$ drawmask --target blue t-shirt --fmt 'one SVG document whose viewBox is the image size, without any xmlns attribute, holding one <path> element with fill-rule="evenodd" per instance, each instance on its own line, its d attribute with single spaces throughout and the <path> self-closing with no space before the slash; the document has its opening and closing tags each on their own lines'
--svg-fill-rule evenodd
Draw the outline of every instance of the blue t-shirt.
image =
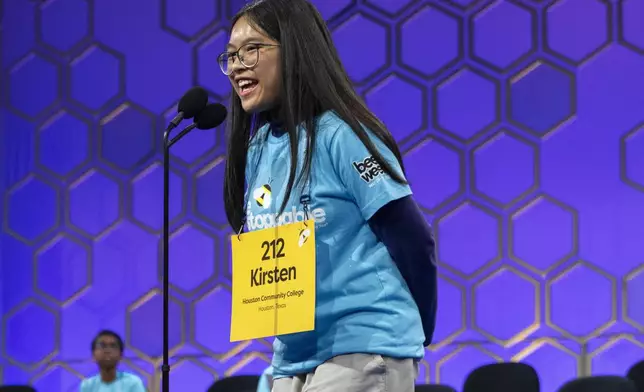
<svg viewBox="0 0 644 392">
<path fill-rule="evenodd" d="M 321 115 L 317 122 L 317 137 L 310 178 L 304 189 L 300 186 L 294 187 L 282 217 L 276 217 L 284 197 L 290 165 L 290 156 L 288 135 L 271 132 L 269 125 L 262 127 L 251 143 L 248 154 L 246 177 L 248 188 L 246 194 L 246 226 L 249 232 L 304 219 L 304 211 L 300 202 L 302 193 L 310 196 L 309 210 L 316 223 L 317 289 L 315 331 L 277 336 L 274 342 L 273 375 L 277 378 L 309 372 L 334 356 L 352 353 L 369 353 L 400 358 L 422 358 L 424 336 L 418 309 L 405 282 L 383 243 L 379 242 L 367 222 L 381 207 L 392 201 L 412 194 L 409 186 L 399 184 L 383 172 L 360 140 L 346 123 L 331 111 Z M 400 167 L 392 152 L 370 132 L 371 138 L 387 161 L 402 174 Z M 298 175 L 303 164 L 306 139 L 304 130 L 300 129 Z"/>
<path fill-rule="evenodd" d="M 272 390 L 272 373 L 273 375 L 272 367 L 269 366 L 269 367 L 265 369 L 260 378 L 256 392 L 271 392 Z"/>
<path fill-rule="evenodd" d="M 147 392 L 142 381 L 139 377 L 133 374 L 125 372 L 118 372 L 115 380 L 110 383 L 104 383 L 101 379 L 100 374 L 83 380 L 80 387 L 80 392 Z"/>
</svg>

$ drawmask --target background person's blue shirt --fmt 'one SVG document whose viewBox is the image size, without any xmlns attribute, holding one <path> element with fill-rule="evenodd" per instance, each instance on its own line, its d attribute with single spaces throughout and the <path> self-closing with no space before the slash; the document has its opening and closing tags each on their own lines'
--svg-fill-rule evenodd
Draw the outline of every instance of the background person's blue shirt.
<svg viewBox="0 0 644 392">
<path fill-rule="evenodd" d="M 311 196 L 310 212 L 316 221 L 317 286 L 315 331 L 278 336 L 274 341 L 273 376 L 277 378 L 308 372 L 334 356 L 352 353 L 370 353 L 401 358 L 422 358 L 424 336 L 418 309 L 405 282 L 384 245 L 378 241 L 367 222 L 380 208 L 390 202 L 412 194 L 409 186 L 399 184 L 382 172 L 365 147 L 349 126 L 330 111 L 319 118 L 317 136 L 309 187 L 304 192 Z M 247 230 L 258 230 L 275 226 L 288 179 L 290 157 L 288 135 L 275 136 L 266 124 L 252 141 L 248 156 L 246 175 L 247 185 Z M 300 187 L 294 188 L 280 223 L 303 219 L 303 209 L 300 203 Z M 401 172 L 393 153 L 372 134 L 374 142 L 387 161 Z M 303 129 L 300 133 L 298 171 L 302 165 L 306 143 Z"/>
<path fill-rule="evenodd" d="M 139 377 L 133 374 L 125 372 L 117 372 L 116 379 L 112 382 L 108 383 L 104 383 L 101 379 L 100 375 L 93 376 L 82 381 L 80 388 L 80 392 L 147 392 L 142 381 Z"/>
</svg>

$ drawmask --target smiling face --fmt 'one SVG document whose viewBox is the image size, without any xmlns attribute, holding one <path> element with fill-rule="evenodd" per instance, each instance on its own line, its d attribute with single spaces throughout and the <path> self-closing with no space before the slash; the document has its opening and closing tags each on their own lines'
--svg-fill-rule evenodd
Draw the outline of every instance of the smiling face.
<svg viewBox="0 0 644 392">
<path fill-rule="evenodd" d="M 230 72 L 229 78 L 235 91 L 240 98 L 243 109 L 248 113 L 256 113 L 273 109 L 278 103 L 281 91 L 281 56 L 279 44 L 251 24 L 246 17 L 241 17 L 232 28 L 230 40 L 227 46 L 228 60 L 228 65 Z M 238 56 L 231 56 L 231 54 L 237 51 Z"/>
</svg>

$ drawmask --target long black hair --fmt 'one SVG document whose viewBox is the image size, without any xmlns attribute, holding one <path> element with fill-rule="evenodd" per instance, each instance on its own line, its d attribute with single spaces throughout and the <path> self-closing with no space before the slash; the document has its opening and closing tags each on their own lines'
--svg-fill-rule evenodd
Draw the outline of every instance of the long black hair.
<svg viewBox="0 0 644 392">
<path fill-rule="evenodd" d="M 387 174 L 398 183 L 406 183 L 405 179 L 387 162 L 369 137 L 363 126 L 367 128 L 392 151 L 404 172 L 402 158 L 396 142 L 384 125 L 367 107 L 363 100 L 355 91 L 341 62 L 325 22 L 314 6 L 306 0 L 259 0 L 244 6 L 231 21 L 233 26 L 243 16 L 256 28 L 280 44 L 282 73 L 282 90 L 277 113 L 248 114 L 242 108 L 240 98 L 233 92 L 230 112 L 228 150 L 224 188 L 224 202 L 228 222 L 236 233 L 242 230 L 245 214 L 245 175 L 247 155 L 251 140 L 261 126 L 267 122 L 270 116 L 277 117 L 283 129 L 287 131 L 290 143 L 290 171 L 285 195 L 278 214 L 283 212 L 295 184 L 298 158 L 298 126 L 303 125 L 307 136 L 307 147 L 301 172 L 298 181 L 305 180 L 309 177 L 316 140 L 315 119 L 325 111 L 332 111 L 347 123 Z"/>
</svg>

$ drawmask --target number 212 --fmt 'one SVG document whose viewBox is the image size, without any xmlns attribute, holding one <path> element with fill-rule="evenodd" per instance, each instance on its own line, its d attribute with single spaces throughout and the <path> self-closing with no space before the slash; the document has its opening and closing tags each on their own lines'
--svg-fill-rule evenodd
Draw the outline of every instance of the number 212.
<svg viewBox="0 0 644 392">
<path fill-rule="evenodd" d="M 265 241 L 261 244 L 261 248 L 264 249 L 264 255 L 262 256 L 262 260 L 269 260 L 272 258 L 281 258 L 285 257 L 284 248 L 285 243 L 282 238 L 278 238 L 278 239 L 270 241 Z M 268 254 L 271 253 L 271 255 Z"/>
</svg>

